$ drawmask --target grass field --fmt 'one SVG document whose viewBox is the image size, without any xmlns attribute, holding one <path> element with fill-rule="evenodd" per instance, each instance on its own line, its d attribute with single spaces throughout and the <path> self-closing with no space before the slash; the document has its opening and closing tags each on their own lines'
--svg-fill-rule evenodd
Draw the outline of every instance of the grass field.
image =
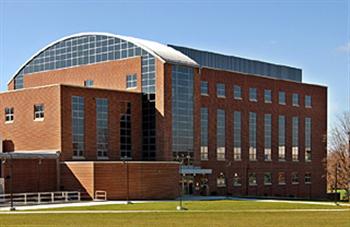
<svg viewBox="0 0 350 227">
<path fill-rule="evenodd" d="M 73 214 L 69 213 L 17 214 L 0 214 L 0 226 L 65 226 L 63 227 L 78 226 L 86 227 L 93 226 L 152 226 L 156 227 L 167 226 L 232 226 L 236 227 L 245 226 L 303 226 L 307 227 L 314 226 L 350 227 L 350 208 L 346 207 L 319 205 L 286 203 L 243 201 L 198 201 L 194 202 L 184 202 L 187 211 L 176 211 L 177 202 L 169 202 L 149 203 L 122 205 L 105 205 L 89 207 L 76 207 L 53 209 L 46 210 L 41 212 L 79 212 Z M 106 213 L 109 212 L 119 212 L 128 210 L 135 213 Z M 105 212 L 103 213 L 79 213 L 82 212 Z"/>
</svg>

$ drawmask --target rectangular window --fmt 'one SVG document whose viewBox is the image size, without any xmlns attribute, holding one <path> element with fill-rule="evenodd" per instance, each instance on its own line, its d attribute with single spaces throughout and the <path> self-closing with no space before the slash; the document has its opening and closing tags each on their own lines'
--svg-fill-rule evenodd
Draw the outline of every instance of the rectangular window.
<svg viewBox="0 0 350 227">
<path fill-rule="evenodd" d="M 97 151 L 97 158 L 107 158 L 108 156 L 108 100 L 105 98 L 96 98 L 96 139 L 97 145 L 96 143 Z"/>
<path fill-rule="evenodd" d="M 44 119 L 44 104 L 38 104 L 34 105 L 34 120 L 40 120 Z"/>
<path fill-rule="evenodd" d="M 272 183 L 272 176 L 271 172 L 265 172 L 264 175 L 264 185 L 271 185 Z"/>
<path fill-rule="evenodd" d="M 201 160 L 208 160 L 208 108 L 203 108 L 205 107 L 201 108 Z"/>
<path fill-rule="evenodd" d="M 291 175 L 291 180 L 292 184 L 299 184 L 299 179 L 298 172 L 292 172 Z"/>
<path fill-rule="evenodd" d="M 286 184 L 285 173 L 286 172 L 278 172 L 278 184 L 281 185 L 285 185 Z"/>
<path fill-rule="evenodd" d="M 92 80 L 85 80 L 84 82 L 84 86 L 87 87 L 93 87 L 94 83 L 94 81 Z"/>
<path fill-rule="evenodd" d="M 129 102 L 121 102 L 120 125 L 120 148 L 121 154 L 120 154 L 122 159 L 131 159 L 132 144 L 131 137 L 131 103 Z"/>
<path fill-rule="evenodd" d="M 250 186 L 256 186 L 257 184 L 257 182 L 256 173 L 249 173 L 248 178 L 249 187 Z"/>
<path fill-rule="evenodd" d="M 127 75 L 126 88 L 136 88 L 137 86 L 137 75 L 135 74 L 131 74 L 133 75 Z"/>
<path fill-rule="evenodd" d="M 206 81 L 201 81 L 201 95 L 208 95 L 208 82 Z"/>
<path fill-rule="evenodd" d="M 216 85 L 217 91 L 217 97 L 224 97 L 226 96 L 225 91 L 225 84 L 219 83 Z"/>
<path fill-rule="evenodd" d="M 264 102 L 267 103 L 272 103 L 272 91 L 267 89 L 265 90 L 264 91 Z"/>
<path fill-rule="evenodd" d="M 241 186 L 241 179 L 238 173 L 234 173 L 233 182 L 233 186 Z"/>
<path fill-rule="evenodd" d="M 249 112 L 249 160 L 252 161 L 256 161 L 256 138 L 257 134 L 256 129 L 256 113 L 254 112 Z"/>
<path fill-rule="evenodd" d="M 5 109 L 5 122 L 13 122 L 14 120 L 14 108 L 12 107 L 8 107 L 6 108 Z"/>
<path fill-rule="evenodd" d="M 284 105 L 286 104 L 286 96 L 285 92 L 281 91 L 279 93 L 279 104 Z"/>
<path fill-rule="evenodd" d="M 233 119 L 234 125 L 234 145 L 234 160 L 238 161 L 241 160 L 241 112 L 235 111 L 234 112 L 234 121 Z"/>
<path fill-rule="evenodd" d="M 225 139 L 225 111 L 221 109 L 218 109 L 216 115 L 216 143 L 217 141 L 216 154 L 217 160 L 225 160 L 225 144 L 226 146 Z"/>
<path fill-rule="evenodd" d="M 279 122 L 278 120 L 279 125 L 278 138 L 279 143 L 278 152 L 278 159 L 281 161 L 285 161 L 285 116 L 281 116 L 280 114 L 279 118 Z"/>
<path fill-rule="evenodd" d="M 298 161 L 299 157 L 299 147 L 298 138 L 299 118 L 297 117 L 293 117 L 292 120 L 292 161 Z"/>
<path fill-rule="evenodd" d="M 249 100 L 253 102 L 257 102 L 257 89 L 255 88 L 249 88 Z"/>
<path fill-rule="evenodd" d="M 217 112 L 217 160 L 225 160 L 225 120 L 225 111 L 221 109 L 218 109 Z"/>
<path fill-rule="evenodd" d="M 311 137 L 312 139 L 311 133 L 312 123 L 311 118 L 307 117 L 306 119 L 305 117 L 305 161 L 310 162 L 312 158 L 312 148 Z"/>
<path fill-rule="evenodd" d="M 193 157 L 194 127 L 194 69 L 190 67 L 183 66 L 177 65 L 173 65 L 172 68 L 172 150 L 174 158 L 183 155 L 189 155 Z M 155 129 L 147 133 L 153 136 L 149 138 L 155 140 Z M 153 125 L 152 128 L 154 129 L 156 123 L 155 120 L 153 122 L 149 122 Z M 144 124 L 148 122 L 148 118 L 145 118 Z M 155 108 L 152 112 L 152 115 L 155 115 Z M 155 102 L 154 100 L 153 106 Z"/>
<path fill-rule="evenodd" d="M 295 93 L 293 93 L 292 98 L 292 105 L 295 106 L 299 106 L 299 95 Z"/>
<path fill-rule="evenodd" d="M 237 85 L 234 85 L 234 99 L 241 100 L 242 98 L 242 96 L 241 87 Z"/>
<path fill-rule="evenodd" d="M 264 160 L 267 161 L 271 161 L 272 157 L 271 156 L 272 131 L 272 115 L 270 114 L 265 114 L 264 117 L 264 139 L 265 143 L 264 156 Z"/>
<path fill-rule="evenodd" d="M 223 173 L 219 173 L 221 174 L 217 177 L 217 187 L 226 187 L 226 181 L 225 177 Z"/>
<path fill-rule="evenodd" d="M 305 98 L 305 107 L 307 108 L 311 108 L 312 106 L 312 97 L 310 95 L 306 95 Z"/>
<path fill-rule="evenodd" d="M 73 158 L 79 158 L 84 156 L 85 136 L 84 126 L 85 121 L 84 102 L 84 97 L 78 96 L 72 96 L 72 138 L 73 154 Z"/>
<path fill-rule="evenodd" d="M 311 184 L 311 173 L 310 172 L 306 172 L 305 174 L 305 178 L 304 181 L 305 179 L 305 184 Z"/>
</svg>

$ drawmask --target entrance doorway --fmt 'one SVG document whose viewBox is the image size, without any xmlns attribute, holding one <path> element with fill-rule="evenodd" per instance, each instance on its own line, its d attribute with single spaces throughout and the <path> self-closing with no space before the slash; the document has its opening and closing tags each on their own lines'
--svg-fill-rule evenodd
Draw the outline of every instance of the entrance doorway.
<svg viewBox="0 0 350 227">
<path fill-rule="evenodd" d="M 194 176 L 192 175 L 186 175 L 182 177 L 183 182 L 182 183 L 183 191 L 184 195 L 192 195 L 194 192 Z"/>
</svg>

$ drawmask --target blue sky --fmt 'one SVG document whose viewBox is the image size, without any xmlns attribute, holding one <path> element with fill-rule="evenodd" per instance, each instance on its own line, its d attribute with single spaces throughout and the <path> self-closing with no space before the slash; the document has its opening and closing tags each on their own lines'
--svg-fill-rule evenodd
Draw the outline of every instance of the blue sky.
<svg viewBox="0 0 350 227">
<path fill-rule="evenodd" d="M 108 32 L 148 39 L 165 43 L 176 44 L 277 63 L 299 67 L 303 69 L 303 81 L 307 83 L 314 83 L 328 86 L 329 120 L 333 122 L 336 115 L 350 109 L 350 78 L 349 67 L 350 41 L 349 37 L 350 23 L 350 3 L 346 0 L 315 1 L 311 0 L 249 1 L 193 1 L 102 1 L 35 0 L 0 0 L 0 90 L 5 90 L 7 83 L 17 69 L 29 58 L 40 49 L 59 38 L 78 32 L 95 31 Z"/>
</svg>

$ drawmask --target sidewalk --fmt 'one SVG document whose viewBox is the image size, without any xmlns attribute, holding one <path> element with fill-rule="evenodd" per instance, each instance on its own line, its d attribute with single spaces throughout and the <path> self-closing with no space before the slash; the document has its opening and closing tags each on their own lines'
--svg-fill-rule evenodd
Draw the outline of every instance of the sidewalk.
<svg viewBox="0 0 350 227">
<path fill-rule="evenodd" d="M 333 202 L 328 202 L 306 201 L 284 200 L 265 199 L 245 198 L 236 197 L 214 196 L 183 196 L 183 201 L 215 201 L 222 200 L 243 201 L 266 202 L 286 203 L 305 204 L 319 205 L 338 206 L 350 206 L 350 204 L 342 203 L 338 203 L 338 205 Z M 29 206 L 16 206 L 16 210 L 30 210 L 47 209 L 53 208 L 76 207 L 91 206 L 108 205 L 127 204 L 127 201 L 84 201 L 82 202 L 53 204 L 27 205 Z M 176 200 L 153 200 L 135 201 L 131 201 L 131 203 L 149 203 L 168 202 L 172 202 L 179 201 L 180 197 Z M 9 211 L 9 207 L 0 207 L 0 211 Z"/>
</svg>

